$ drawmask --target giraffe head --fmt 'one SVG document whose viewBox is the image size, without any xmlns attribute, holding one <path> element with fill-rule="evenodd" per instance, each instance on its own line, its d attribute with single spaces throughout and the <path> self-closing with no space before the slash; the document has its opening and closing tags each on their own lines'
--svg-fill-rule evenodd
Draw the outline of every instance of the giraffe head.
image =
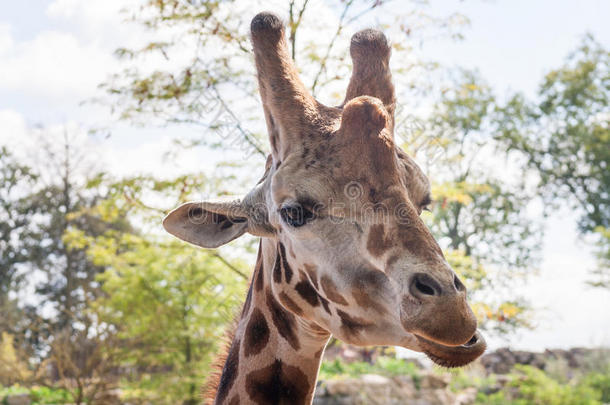
<svg viewBox="0 0 610 405">
<path fill-rule="evenodd" d="M 267 282 L 269 290 L 288 311 L 315 324 L 344 341 L 358 345 L 396 345 L 424 352 L 436 363 L 447 366 L 461 366 L 477 358 L 485 350 L 485 342 L 477 330 L 477 322 L 466 300 L 466 289 L 446 261 L 440 248 L 419 216 L 430 200 L 430 183 L 414 161 L 395 144 L 393 139 L 395 96 L 389 68 L 390 48 L 384 34 L 373 30 L 365 30 L 353 35 L 350 51 L 353 62 L 353 71 L 344 103 L 338 107 L 327 107 L 315 100 L 300 81 L 287 49 L 283 25 L 276 15 L 262 12 L 253 19 L 251 29 L 259 85 L 272 151 L 267 161 L 265 175 L 255 188 L 242 199 L 228 202 L 196 202 L 184 204 L 169 214 L 163 222 L 166 230 L 184 240 L 206 248 L 218 247 L 248 232 L 266 239 L 273 246 L 274 264 Z"/>
</svg>

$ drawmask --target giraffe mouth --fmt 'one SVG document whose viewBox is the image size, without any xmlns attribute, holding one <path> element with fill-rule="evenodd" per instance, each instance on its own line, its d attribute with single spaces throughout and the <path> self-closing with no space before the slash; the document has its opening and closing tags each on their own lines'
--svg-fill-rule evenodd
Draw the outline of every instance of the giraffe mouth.
<svg viewBox="0 0 610 405">
<path fill-rule="evenodd" d="M 417 339 L 422 352 L 426 354 L 432 361 L 438 365 L 449 368 L 461 367 L 470 363 L 483 354 L 486 348 L 486 343 L 481 333 L 477 330 L 469 341 L 459 346 L 446 346 L 432 341 L 420 336 L 415 335 Z"/>
</svg>

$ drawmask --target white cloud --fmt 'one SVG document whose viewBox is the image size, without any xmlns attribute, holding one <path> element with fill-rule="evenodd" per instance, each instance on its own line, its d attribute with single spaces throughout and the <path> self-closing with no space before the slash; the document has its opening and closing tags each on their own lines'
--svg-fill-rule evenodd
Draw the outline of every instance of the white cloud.
<svg viewBox="0 0 610 405">
<path fill-rule="evenodd" d="M 113 44 L 120 39 L 124 40 L 129 38 L 127 34 L 134 31 L 136 25 L 130 24 L 121 24 L 121 22 L 126 16 L 121 11 L 125 9 L 133 9 L 135 5 L 142 2 L 138 0 L 100 0 L 96 1 L 86 0 L 55 0 L 46 8 L 46 15 L 50 18 L 69 25 L 74 25 L 77 29 L 79 33 L 87 39 L 92 39 L 101 40 L 108 44 Z"/>
<path fill-rule="evenodd" d="M 4 51 L 3 62 L 0 66 L 0 89 L 23 92 L 33 96 L 40 96 L 54 100 L 71 100 L 78 103 L 82 98 L 92 95 L 98 84 L 105 78 L 110 66 L 117 64 L 113 57 L 95 45 L 80 43 L 74 34 L 52 31 L 40 32 L 33 40 L 11 44 L 12 39 L 10 36 L 1 41 L 9 44 L 8 51 Z"/>
<path fill-rule="evenodd" d="M 0 145 L 4 145 L 9 147 L 12 149 L 17 148 L 23 143 L 21 142 L 27 135 L 28 130 L 25 118 L 19 113 L 16 111 L 7 109 L 5 110 L 0 110 Z"/>
<path fill-rule="evenodd" d="M 108 0 L 104 1 L 64 0 L 55 0 L 47 8 L 46 13 L 49 19 L 58 22 L 61 29 L 38 31 L 32 39 L 18 41 L 11 35 L 11 25 L 0 22 L 0 55 L 2 59 L 0 66 L 0 90 L 17 92 L 21 95 L 32 96 L 54 103 L 60 101 L 74 105 L 87 98 L 95 96 L 98 84 L 104 81 L 110 73 L 118 71 L 119 63 L 113 55 L 113 51 L 120 45 L 131 45 L 142 38 L 138 33 L 142 30 L 134 24 L 124 24 L 121 9 L 139 1 L 137 0 Z"/>
<path fill-rule="evenodd" d="M 11 34 L 11 25 L 4 23 L 0 23 L 0 56 L 11 49 L 13 45 L 13 40 Z"/>
</svg>

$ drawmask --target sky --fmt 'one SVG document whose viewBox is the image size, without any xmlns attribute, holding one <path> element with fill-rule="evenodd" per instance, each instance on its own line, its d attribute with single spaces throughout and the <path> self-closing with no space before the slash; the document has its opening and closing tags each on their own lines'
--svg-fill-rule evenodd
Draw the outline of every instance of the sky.
<svg viewBox="0 0 610 405">
<path fill-rule="evenodd" d="M 86 129 L 105 126 L 111 121 L 108 108 L 83 102 L 99 95 L 98 85 L 120 67 L 112 53 L 117 47 L 141 44 L 148 34 L 138 27 L 125 23 L 119 11 L 138 0 L 30 0 L 15 2 L 4 0 L 0 17 L 0 142 L 16 147 L 22 155 L 27 155 L 33 140 L 29 135 L 31 127 L 43 126 L 57 133 L 67 127 L 86 138 Z M 560 65 L 570 50 L 575 48 L 585 33 L 591 33 L 606 46 L 610 48 L 610 1 L 509 0 L 485 1 L 436 0 L 430 4 L 430 12 L 441 14 L 452 10 L 466 14 L 471 24 L 463 30 L 464 41 L 436 40 L 428 42 L 422 51 L 427 58 L 439 60 L 446 65 L 477 69 L 485 80 L 501 95 L 518 91 L 534 97 L 540 78 L 549 70 Z M 578 236 L 575 213 L 563 207 L 548 220 L 543 246 L 543 258 L 538 275 L 530 278 L 518 291 L 532 302 L 538 313 L 538 328 L 531 332 L 522 332 L 508 340 L 496 338 L 489 340 L 492 348 L 507 345 L 518 349 L 541 350 L 547 347 L 610 345 L 610 292 L 586 287 L 587 271 L 596 265 L 587 242 Z M 161 157 L 170 145 L 176 129 L 142 127 L 135 128 L 124 123 L 111 123 L 112 137 L 97 140 L 96 150 L 117 175 L 142 172 L 172 174 L 195 168 L 208 171 L 221 156 L 200 156 L 197 150 L 185 152 L 178 161 L 162 162 Z M 195 129 L 179 128 L 183 135 Z"/>
</svg>

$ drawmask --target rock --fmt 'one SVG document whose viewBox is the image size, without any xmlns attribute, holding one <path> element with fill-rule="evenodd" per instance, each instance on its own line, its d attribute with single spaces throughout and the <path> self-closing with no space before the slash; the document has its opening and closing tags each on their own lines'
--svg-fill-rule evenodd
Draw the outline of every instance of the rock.
<svg viewBox="0 0 610 405">
<path fill-rule="evenodd" d="M 373 386 L 386 386 L 391 384 L 392 383 L 390 379 L 384 376 L 372 374 L 364 374 L 366 375 L 362 375 L 361 379 L 362 383 L 367 384 Z"/>
<path fill-rule="evenodd" d="M 445 405 L 449 404 L 462 405 L 471 404 L 477 390 L 465 390 L 457 394 L 453 393 L 449 389 L 450 376 L 433 373 L 425 373 L 416 381 L 410 376 L 397 376 L 390 378 L 379 375 L 364 375 L 358 378 L 350 378 L 324 381 L 319 384 L 313 403 L 317 405 L 340 405 L 344 404 L 365 405 L 399 405 L 407 403 L 417 405 Z"/>
<path fill-rule="evenodd" d="M 9 405 L 29 405 L 31 404 L 31 400 L 29 394 L 18 394 L 20 395 L 15 395 L 7 397 L 6 400 L 6 404 Z M 5 402 L 0 402 L 3 403 Z"/>
<path fill-rule="evenodd" d="M 420 389 L 444 389 L 449 385 L 450 381 L 450 375 L 427 374 L 423 375 L 420 381 Z"/>
<path fill-rule="evenodd" d="M 351 379 L 339 379 L 335 380 L 330 380 L 325 383 L 326 391 L 327 396 L 346 396 L 353 395 L 358 392 L 359 389 L 357 381 L 356 383 Z"/>
<path fill-rule="evenodd" d="M 474 404 L 476 399 L 477 393 L 477 389 L 474 387 L 469 387 L 456 394 L 454 405 L 467 405 Z"/>
</svg>

